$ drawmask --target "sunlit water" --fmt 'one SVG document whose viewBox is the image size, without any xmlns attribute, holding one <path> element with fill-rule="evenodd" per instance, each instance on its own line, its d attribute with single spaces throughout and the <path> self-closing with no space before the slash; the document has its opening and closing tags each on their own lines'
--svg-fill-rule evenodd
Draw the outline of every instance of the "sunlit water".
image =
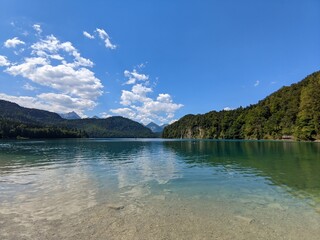
<svg viewBox="0 0 320 240">
<path fill-rule="evenodd" d="M 193 231 L 192 239 L 243 239 L 253 239 L 258 236 L 262 239 L 292 239 L 304 237 L 308 239 L 318 239 L 320 224 L 320 143 L 275 142 L 259 141 L 176 141 L 129 139 L 85 139 L 81 140 L 9 141 L 0 141 L 0 222 L 3 226 L 0 235 L 1 239 L 21 237 L 28 239 L 41 238 L 46 231 L 60 226 L 63 233 L 63 220 L 68 219 L 68 223 L 75 221 L 71 216 L 77 216 L 77 221 L 73 223 L 64 237 L 68 238 L 77 237 L 69 230 L 78 225 L 85 224 L 87 216 L 94 212 L 96 216 L 107 208 L 114 210 L 105 213 L 92 225 L 96 234 L 102 238 L 110 233 L 112 239 L 146 239 L 148 235 L 166 239 L 183 238 L 188 231 Z M 115 219 L 104 232 L 98 231 L 103 227 L 99 224 L 108 214 Z M 43 232 L 28 232 L 31 226 L 39 226 L 41 220 L 41 227 L 50 226 Z M 174 233 L 162 233 L 176 223 L 180 225 L 173 228 Z M 60 239 L 55 234 L 45 237 Z M 52 226 L 58 221 L 62 221 L 59 226 Z M 203 230 L 211 227 L 210 233 Z M 120 234 L 116 228 L 123 228 Z M 230 228 L 222 229 L 229 224 Z M 152 218 L 157 215 L 158 220 Z"/>
</svg>

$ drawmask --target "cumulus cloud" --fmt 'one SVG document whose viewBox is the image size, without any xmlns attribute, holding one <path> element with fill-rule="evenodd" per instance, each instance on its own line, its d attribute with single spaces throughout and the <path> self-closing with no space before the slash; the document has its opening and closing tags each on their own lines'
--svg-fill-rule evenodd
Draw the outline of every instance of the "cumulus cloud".
<svg viewBox="0 0 320 240">
<path fill-rule="evenodd" d="M 14 100 L 23 106 L 44 109 L 59 112 L 64 112 L 77 111 L 80 115 L 84 115 L 84 111 L 93 109 L 97 105 L 96 101 L 98 97 L 102 95 L 103 86 L 101 82 L 90 69 L 94 64 L 92 61 L 81 56 L 80 52 L 75 48 L 71 42 L 62 42 L 53 35 L 49 35 L 42 38 L 38 35 L 39 39 L 28 47 L 25 57 L 21 59 L 17 63 L 11 64 L 5 56 L 0 56 L 0 65 L 6 67 L 4 71 L 13 76 L 21 76 L 39 85 L 50 89 L 53 92 L 43 93 L 33 97 L 24 96 L 20 97 L 1 95 L 8 100 Z M 34 90 L 34 87 L 28 83 L 24 85 L 24 89 L 29 90 Z M 35 29 L 41 30 L 40 25 L 39 28 L 34 26 Z"/>
<path fill-rule="evenodd" d="M 14 48 L 19 45 L 24 45 L 25 43 L 25 42 L 19 39 L 17 38 L 19 37 L 14 37 L 14 38 L 6 40 L 4 44 L 5 47 L 8 48 Z"/>
<path fill-rule="evenodd" d="M 113 114 L 119 115 L 147 124 L 152 121 L 161 123 L 165 123 L 172 122 L 176 111 L 180 109 L 184 105 L 180 104 L 174 103 L 170 94 L 166 93 L 159 93 L 155 99 L 149 96 L 154 90 L 150 87 L 146 86 L 146 82 L 144 82 L 150 78 L 143 74 L 139 74 L 135 71 L 131 72 L 126 70 L 124 73 L 125 76 L 129 78 L 135 78 L 133 85 L 130 90 L 123 90 L 120 99 L 120 103 L 123 107 L 115 109 L 111 109 L 110 112 Z M 143 81 L 142 83 L 138 83 L 134 84 L 138 80 Z"/>
<path fill-rule="evenodd" d="M 101 29 L 97 28 L 96 31 L 98 34 L 101 40 L 102 39 L 104 41 L 106 49 L 107 48 L 112 49 L 116 49 L 117 46 L 111 43 L 111 41 L 109 36 L 105 30 L 103 29 Z"/>
<path fill-rule="evenodd" d="M 69 112 L 74 110 L 75 109 L 88 109 L 90 110 L 94 108 L 97 104 L 96 102 L 90 99 L 81 98 L 73 97 L 70 96 L 65 94 L 47 93 L 42 93 L 37 96 L 37 97 L 45 102 L 49 103 L 54 106 L 58 106 L 61 111 L 56 111 L 59 112 Z M 82 110 L 78 112 L 82 113 Z"/>
<path fill-rule="evenodd" d="M 125 84 L 131 85 L 129 84 L 134 84 L 138 81 L 147 81 L 149 79 L 149 75 L 148 77 L 147 75 L 138 73 L 136 69 L 134 69 L 134 70 L 130 72 L 131 71 L 125 70 L 124 72 L 124 76 L 128 78 L 128 80 Z"/>
<path fill-rule="evenodd" d="M 120 103 L 125 106 L 128 106 L 137 102 L 145 102 L 149 100 L 149 99 L 150 98 L 146 97 L 147 93 L 152 92 L 152 89 L 144 86 L 140 84 L 137 84 L 132 87 L 131 91 L 123 90 L 122 91 L 121 99 Z"/>
<path fill-rule="evenodd" d="M 48 63 L 45 58 L 27 58 L 23 64 L 11 66 L 4 71 L 10 74 L 15 76 L 20 75 L 40 85 L 47 86 L 60 91 L 65 94 L 69 94 L 75 96 L 86 98 L 96 98 L 102 94 L 102 85 L 99 79 L 95 77 L 93 72 L 85 68 L 75 69 L 67 65 L 61 65 L 53 66 Z"/>
<path fill-rule="evenodd" d="M 89 33 L 85 31 L 83 31 L 83 35 L 88 38 L 90 39 L 94 39 L 95 37 Z"/>
<path fill-rule="evenodd" d="M 255 87 L 259 86 L 260 82 L 261 81 L 257 80 L 254 85 L 254 87 Z"/>
<path fill-rule="evenodd" d="M 74 59 L 73 63 L 68 63 L 68 65 L 66 61 L 61 62 L 64 64 L 73 67 L 83 66 L 86 67 L 91 67 L 93 66 L 93 62 L 89 59 L 83 58 L 78 51 L 72 44 L 71 42 L 60 42 L 55 36 L 51 35 L 50 35 L 43 39 L 42 39 L 31 46 L 32 51 L 32 55 L 37 55 L 35 56 L 49 58 L 57 60 L 64 60 L 64 58 L 58 53 L 61 52 L 66 53 L 70 56 L 74 57 Z"/>
<path fill-rule="evenodd" d="M 10 62 L 8 61 L 6 56 L 0 55 L 0 67 L 3 66 L 9 66 L 10 64 Z"/>
</svg>

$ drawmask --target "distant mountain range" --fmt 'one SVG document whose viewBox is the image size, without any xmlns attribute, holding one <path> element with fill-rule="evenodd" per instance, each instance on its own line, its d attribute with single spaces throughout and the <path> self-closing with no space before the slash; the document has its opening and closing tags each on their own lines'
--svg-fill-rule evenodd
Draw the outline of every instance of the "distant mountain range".
<svg viewBox="0 0 320 240">
<path fill-rule="evenodd" d="M 72 111 L 73 112 L 65 113 L 59 113 L 60 116 L 65 119 L 81 119 L 81 118 L 76 112 Z"/>
<path fill-rule="evenodd" d="M 164 124 L 160 126 L 153 122 L 151 122 L 145 126 L 148 128 L 153 132 L 156 133 L 162 133 L 164 128 L 167 126 L 168 126 L 168 124 Z"/>
<path fill-rule="evenodd" d="M 229 111 L 212 111 L 205 114 L 194 115 L 190 114 L 183 117 L 178 121 L 166 127 L 163 132 L 163 137 L 168 138 L 197 138 L 220 139 L 286 139 L 305 140 L 309 141 L 320 140 L 320 72 L 315 72 L 299 82 L 288 87 L 284 87 L 265 98 L 254 105 Z"/>
<path fill-rule="evenodd" d="M 96 119 L 92 118 L 84 119 L 64 119 L 58 114 L 51 112 L 37 109 L 25 108 L 18 105 L 18 104 L 2 100 L 0 100 L 0 138 L 45 138 L 78 137 L 138 137 L 155 137 L 156 135 L 149 129 L 141 124 L 126 118 L 120 117 L 112 117 L 104 119 Z"/>
</svg>

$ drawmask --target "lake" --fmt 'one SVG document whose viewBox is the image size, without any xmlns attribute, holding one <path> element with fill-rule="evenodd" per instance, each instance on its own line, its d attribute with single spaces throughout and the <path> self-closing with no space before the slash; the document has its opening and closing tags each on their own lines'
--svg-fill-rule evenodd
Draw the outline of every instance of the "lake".
<svg viewBox="0 0 320 240">
<path fill-rule="evenodd" d="M 0 239 L 269 239 L 319 239 L 320 233 L 320 143 L 269 141 L 230 141 L 139 139 L 72 139 L 74 140 L 0 141 Z"/>
</svg>

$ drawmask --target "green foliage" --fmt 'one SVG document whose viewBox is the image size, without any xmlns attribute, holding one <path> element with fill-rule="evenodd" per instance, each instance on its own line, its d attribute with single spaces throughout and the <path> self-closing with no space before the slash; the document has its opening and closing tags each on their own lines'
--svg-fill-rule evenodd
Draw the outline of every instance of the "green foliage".
<svg viewBox="0 0 320 240">
<path fill-rule="evenodd" d="M 194 138 L 237 139 L 280 139 L 284 137 L 289 138 L 294 138 L 298 140 L 313 140 L 320 139 L 320 71 L 312 74 L 297 84 L 293 84 L 289 87 L 284 87 L 277 91 L 258 103 L 245 108 L 241 107 L 235 110 L 218 112 L 214 111 L 201 115 L 187 115 L 164 129 L 163 137 L 168 138 Z"/>
<path fill-rule="evenodd" d="M 87 133 L 89 137 L 96 138 L 100 138 L 104 137 L 111 138 L 115 137 L 126 138 L 137 138 L 156 137 L 149 128 L 147 128 L 141 124 L 123 117 L 112 117 L 105 119 L 85 119 L 67 120 L 65 123 L 67 126 L 83 130 Z"/>
<path fill-rule="evenodd" d="M 319 138 L 320 132 L 320 104 L 319 99 L 320 101 L 320 79 L 312 78 L 312 79 L 307 86 L 303 87 L 300 98 L 300 103 L 299 112 L 297 117 L 296 136 L 298 139 L 307 140 L 314 140 Z"/>
<path fill-rule="evenodd" d="M 5 119 L 0 119 L 0 138 L 15 138 L 19 139 L 40 138 L 78 138 L 87 137 L 86 133 L 80 130 L 63 128 L 60 128 L 52 126 L 43 126 L 31 124 L 24 124 L 20 122 L 17 122 Z"/>
</svg>

